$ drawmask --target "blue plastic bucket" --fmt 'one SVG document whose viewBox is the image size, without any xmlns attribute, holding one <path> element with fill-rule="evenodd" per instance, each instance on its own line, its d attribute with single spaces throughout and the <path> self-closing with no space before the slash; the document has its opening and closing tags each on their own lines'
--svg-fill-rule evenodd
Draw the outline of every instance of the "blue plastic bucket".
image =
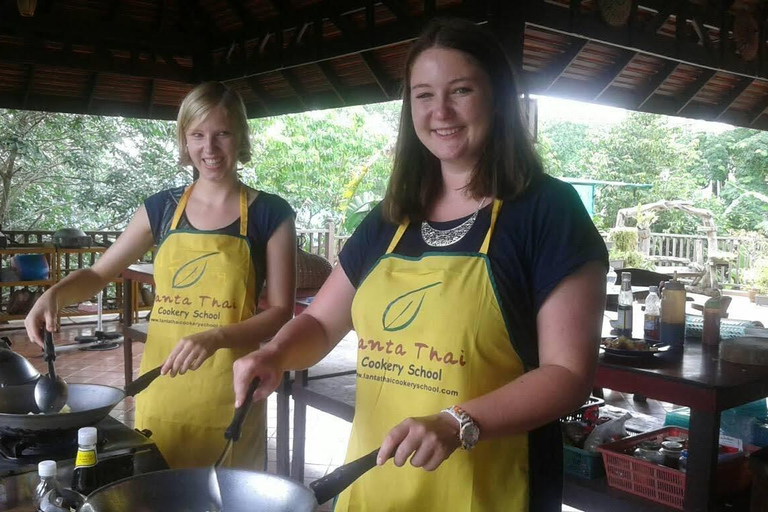
<svg viewBox="0 0 768 512">
<path fill-rule="evenodd" d="M 47 280 L 49 277 L 49 264 L 44 254 L 20 254 L 13 257 L 12 265 L 22 281 L 32 281 Z"/>
</svg>

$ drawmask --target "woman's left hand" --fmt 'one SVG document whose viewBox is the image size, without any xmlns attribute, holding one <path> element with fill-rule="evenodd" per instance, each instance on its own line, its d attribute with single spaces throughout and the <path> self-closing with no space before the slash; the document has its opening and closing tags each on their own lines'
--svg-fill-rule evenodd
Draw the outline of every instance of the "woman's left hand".
<svg viewBox="0 0 768 512">
<path fill-rule="evenodd" d="M 408 418 L 390 430 L 383 442 L 377 457 L 377 464 L 382 465 L 389 457 L 394 457 L 394 464 L 399 467 L 403 466 L 410 456 L 410 464 L 416 467 L 421 467 L 428 471 L 433 471 L 457 449 L 460 445 L 458 433 L 458 422 L 446 412 L 417 418 Z"/>
<path fill-rule="evenodd" d="M 189 370 L 196 370 L 212 355 L 221 344 L 220 336 L 217 329 L 212 329 L 181 338 L 163 365 L 161 371 L 162 375 L 170 374 L 171 377 L 185 373 Z"/>
</svg>

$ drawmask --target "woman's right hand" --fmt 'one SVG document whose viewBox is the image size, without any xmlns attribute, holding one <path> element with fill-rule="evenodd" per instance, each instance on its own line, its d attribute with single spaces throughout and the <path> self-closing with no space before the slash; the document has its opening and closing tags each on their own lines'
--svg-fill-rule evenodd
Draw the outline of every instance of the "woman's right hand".
<svg viewBox="0 0 768 512">
<path fill-rule="evenodd" d="M 58 301 L 55 292 L 49 290 L 44 293 L 35 303 L 26 316 L 24 323 L 29 339 L 41 347 L 44 345 L 43 334 L 44 330 L 51 332 L 55 332 L 57 324 L 58 306 Z"/>
<path fill-rule="evenodd" d="M 284 372 L 284 368 L 276 351 L 272 349 L 268 345 L 236 360 L 233 366 L 235 398 L 235 406 L 239 408 L 247 399 L 251 399 L 255 402 L 266 399 L 279 386 Z M 255 377 L 260 378 L 260 384 L 252 397 L 246 397 L 247 389 Z"/>
</svg>

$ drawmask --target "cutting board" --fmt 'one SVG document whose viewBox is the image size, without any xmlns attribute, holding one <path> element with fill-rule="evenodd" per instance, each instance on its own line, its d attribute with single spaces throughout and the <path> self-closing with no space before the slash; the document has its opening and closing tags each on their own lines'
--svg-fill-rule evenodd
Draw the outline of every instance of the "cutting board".
<svg viewBox="0 0 768 512">
<path fill-rule="evenodd" d="M 721 359 L 735 363 L 753 365 L 768 366 L 768 338 L 748 336 L 721 341 L 719 353 Z"/>
</svg>

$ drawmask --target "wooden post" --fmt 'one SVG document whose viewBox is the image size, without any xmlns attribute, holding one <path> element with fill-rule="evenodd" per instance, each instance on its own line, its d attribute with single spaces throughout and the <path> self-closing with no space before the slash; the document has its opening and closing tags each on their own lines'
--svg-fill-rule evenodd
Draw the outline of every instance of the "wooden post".
<svg viewBox="0 0 768 512">
<path fill-rule="evenodd" d="M 694 246 L 694 261 L 699 264 L 703 264 L 704 260 L 703 239 L 696 239 Z"/>
<path fill-rule="evenodd" d="M 327 229 L 326 244 L 325 257 L 333 264 L 335 260 L 336 256 L 335 231 L 335 225 L 333 220 L 329 219 L 327 222 Z"/>
</svg>

